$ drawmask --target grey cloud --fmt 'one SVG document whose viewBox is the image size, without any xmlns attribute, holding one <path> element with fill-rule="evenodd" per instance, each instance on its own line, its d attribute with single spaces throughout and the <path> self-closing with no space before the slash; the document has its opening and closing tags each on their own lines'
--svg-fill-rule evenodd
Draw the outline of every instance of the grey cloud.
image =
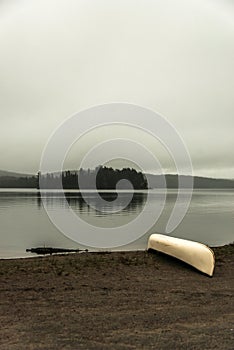
<svg viewBox="0 0 234 350">
<path fill-rule="evenodd" d="M 1 51 L 0 60 L 0 116 L 1 120 L 0 139 L 1 159 L 0 168 L 18 171 L 37 171 L 41 153 L 48 137 L 58 125 L 70 115 L 82 109 L 98 104 L 118 101 L 134 103 L 153 109 L 168 118 L 176 127 L 188 146 L 197 173 L 218 175 L 225 175 L 229 165 L 231 177 L 234 177 L 232 151 L 233 147 L 234 109 L 233 102 L 234 80 L 233 62 L 234 54 L 234 32 L 232 2 L 228 1 L 162 0 L 156 1 L 101 1 L 95 2 L 52 0 L 32 1 L 1 1 L 0 30 Z M 173 169 L 172 161 L 152 143 L 151 149 L 158 153 L 167 169 Z M 86 142 L 80 146 L 80 154 L 84 154 L 94 141 Z M 145 140 L 146 144 L 150 147 L 150 140 Z M 75 164 L 71 157 L 70 166 Z"/>
</svg>

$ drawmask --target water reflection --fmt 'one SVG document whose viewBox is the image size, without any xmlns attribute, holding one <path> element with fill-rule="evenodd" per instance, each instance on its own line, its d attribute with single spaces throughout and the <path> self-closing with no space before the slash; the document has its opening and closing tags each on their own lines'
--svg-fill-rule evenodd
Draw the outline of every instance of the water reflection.
<svg viewBox="0 0 234 350">
<path fill-rule="evenodd" d="M 39 192 L 35 190 L 25 191 L 19 191 L 15 190 L 11 191 L 7 191 L 2 189 L 0 189 L 0 208 L 1 210 L 5 208 L 6 209 L 12 207 L 18 206 L 22 206 L 22 204 L 26 204 L 26 205 L 30 204 L 30 203 L 34 205 L 36 200 L 37 202 L 39 207 L 41 205 L 41 201 L 40 194 Z"/>
<path fill-rule="evenodd" d="M 53 224 L 48 217 L 43 205 L 42 196 L 52 211 L 59 207 L 67 209 L 67 204 L 83 220 L 95 226 L 102 227 L 119 227 L 135 219 L 144 208 L 147 200 L 147 191 L 135 192 L 131 201 L 123 210 L 113 213 L 104 211 L 114 205 L 112 201 L 116 199 L 116 193 L 104 190 L 100 195 L 106 200 L 101 212 L 93 208 L 98 202 L 97 196 L 94 192 L 88 191 L 83 196 L 78 191 L 67 191 L 64 199 L 59 192 L 51 191 L 41 192 L 34 190 L 0 190 L 0 257 L 12 256 L 25 256 L 25 249 L 41 245 L 71 248 L 86 248 L 64 236 Z M 182 223 L 170 234 L 177 237 L 196 240 L 212 246 L 225 244 L 234 241 L 234 191 L 227 191 L 195 190 L 188 211 Z M 148 237 L 153 232 L 165 233 L 165 228 L 176 200 L 177 190 L 170 190 L 167 194 L 165 207 L 161 216 L 154 226 L 139 239 L 125 247 L 121 247 L 116 249 L 146 249 Z M 150 215 L 155 216 L 155 212 L 160 203 L 160 191 L 154 191 L 151 198 Z M 123 192 L 119 196 L 119 205 L 125 203 L 127 194 Z M 87 196 L 92 205 L 91 207 L 84 201 Z"/>
<path fill-rule="evenodd" d="M 49 193 L 39 194 L 37 196 L 37 204 L 40 209 L 44 202 L 50 209 L 55 207 L 66 208 L 67 203 L 74 211 L 83 212 L 91 212 L 97 215 L 105 216 L 110 214 L 107 209 L 113 206 L 113 204 L 118 211 L 118 207 L 115 201 L 117 197 L 117 193 L 113 192 L 100 192 L 99 194 L 104 201 L 105 202 L 100 202 L 97 194 L 88 192 L 83 195 L 80 193 L 65 192 L 66 203 L 63 197 L 58 193 Z M 134 193 L 131 200 L 129 204 L 121 210 L 121 214 L 132 212 L 140 211 L 142 210 L 147 199 L 147 193 Z M 118 196 L 118 204 L 120 208 L 126 203 L 126 198 L 128 198 L 128 193 L 120 193 Z M 120 212 L 114 213 L 118 215 Z M 93 208 L 98 208 L 98 210 Z M 90 207 L 89 202 L 91 205 Z"/>
<path fill-rule="evenodd" d="M 99 196 L 95 193 L 91 192 L 83 193 L 85 194 L 69 192 L 65 193 L 65 199 L 57 193 L 48 195 L 42 194 L 43 200 L 42 202 L 42 198 L 38 198 L 38 204 L 40 207 L 44 205 L 50 210 L 56 210 L 56 208 L 61 208 L 65 210 L 68 210 L 67 204 L 72 211 L 84 221 L 94 226 L 101 227 L 118 227 L 127 224 L 137 217 L 142 211 L 147 199 L 147 193 L 133 193 L 131 196 L 131 200 L 125 207 L 126 201 L 129 197 L 129 193 L 119 193 L 118 198 L 118 202 L 115 201 L 117 197 L 117 193 L 111 192 L 101 192 L 99 193 L 104 201 L 100 201 Z M 110 211 L 114 210 L 114 212 Z"/>
</svg>

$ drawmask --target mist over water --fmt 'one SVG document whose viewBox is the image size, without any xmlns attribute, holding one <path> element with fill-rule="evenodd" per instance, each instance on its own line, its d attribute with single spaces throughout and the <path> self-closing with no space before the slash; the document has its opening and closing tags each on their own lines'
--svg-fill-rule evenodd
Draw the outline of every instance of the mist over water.
<svg viewBox="0 0 234 350">
<path fill-rule="evenodd" d="M 0 258 L 21 257 L 32 256 L 33 254 L 25 252 L 26 248 L 45 246 L 68 248 L 87 248 L 69 239 L 57 229 L 49 219 L 43 206 L 39 192 L 35 190 L 2 190 L 0 192 Z M 182 222 L 171 234 L 173 236 L 198 241 L 213 246 L 223 245 L 234 241 L 234 190 L 194 190 L 192 200 L 188 211 Z M 124 209 L 118 212 L 99 211 L 94 209 L 98 197 L 93 191 L 87 191 L 82 199 L 80 192 L 70 191 L 66 193 L 66 201 L 76 214 L 85 221 L 94 226 L 106 228 L 120 227 L 135 219 L 141 213 L 147 198 L 147 191 L 135 191 L 131 203 Z M 146 250 L 149 235 L 154 232 L 165 233 L 166 226 L 176 199 L 177 190 L 167 190 L 166 204 L 159 219 L 153 227 L 139 239 L 125 246 L 118 247 L 113 250 Z M 51 191 L 42 193 L 52 210 L 60 207 L 67 211 L 64 200 L 58 192 Z M 104 190 L 101 194 L 105 201 L 106 210 L 113 205 L 112 200 L 116 198 L 116 193 Z M 160 191 L 153 190 L 152 217 L 155 209 L 160 201 Z M 127 193 L 123 191 L 120 195 L 119 206 L 124 199 Z M 85 199 L 86 195 L 88 199 L 93 206 L 87 205 Z M 89 247 L 90 250 L 95 250 Z"/>
</svg>

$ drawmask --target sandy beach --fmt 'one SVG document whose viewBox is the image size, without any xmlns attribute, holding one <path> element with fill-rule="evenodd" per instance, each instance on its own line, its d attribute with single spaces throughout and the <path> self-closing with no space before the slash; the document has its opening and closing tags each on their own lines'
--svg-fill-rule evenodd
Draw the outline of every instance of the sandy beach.
<svg viewBox="0 0 234 350">
<path fill-rule="evenodd" d="M 64 255 L 56 255 L 26 259 L 0 260 L 0 283 L 1 297 L 0 320 L 1 324 L 0 349 L 133 349 L 233 349 L 234 339 L 234 307 L 233 301 L 234 279 L 234 245 L 215 248 L 216 264 L 214 276 L 210 278 L 181 262 L 159 253 L 135 252 L 101 253 L 84 253 Z"/>
</svg>

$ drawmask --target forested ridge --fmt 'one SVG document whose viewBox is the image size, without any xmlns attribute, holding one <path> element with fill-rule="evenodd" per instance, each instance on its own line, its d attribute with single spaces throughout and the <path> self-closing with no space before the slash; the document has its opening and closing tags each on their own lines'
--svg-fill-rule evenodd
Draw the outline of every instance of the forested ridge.
<svg viewBox="0 0 234 350">
<path fill-rule="evenodd" d="M 162 188 L 162 175 L 144 174 L 131 168 L 115 169 L 110 167 L 100 166 L 93 169 L 68 170 L 61 172 L 57 172 L 45 174 L 38 173 L 37 175 L 17 175 L 17 173 L 12 173 L 12 175 L 6 175 L 7 172 L 1 172 L 5 175 L 0 176 L 0 188 L 39 188 L 39 177 L 42 188 L 53 189 L 60 188 L 61 180 L 64 189 L 79 189 L 78 179 L 82 188 L 91 189 L 115 189 L 118 183 L 121 189 L 132 189 Z M 207 189 L 230 189 L 234 188 L 234 180 L 230 179 L 221 179 L 193 176 L 194 188 Z M 166 174 L 165 177 L 166 182 L 165 183 L 167 188 L 178 188 L 178 175 L 172 174 Z M 188 177 L 188 176 L 182 174 L 181 178 Z"/>
</svg>

